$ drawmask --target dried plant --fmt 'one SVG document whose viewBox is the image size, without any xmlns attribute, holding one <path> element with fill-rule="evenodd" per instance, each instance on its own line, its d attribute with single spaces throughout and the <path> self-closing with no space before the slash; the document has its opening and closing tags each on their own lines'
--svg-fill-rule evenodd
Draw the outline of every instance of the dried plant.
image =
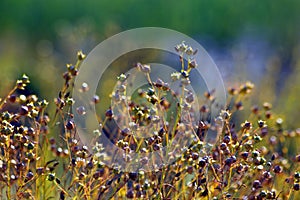
<svg viewBox="0 0 300 200">
<path fill-rule="evenodd" d="M 255 86 L 249 82 L 228 90 L 229 98 L 227 104 L 216 119 L 216 123 L 212 123 L 204 117 L 197 121 L 194 117 L 196 110 L 193 110 L 194 96 L 186 87 L 190 84 L 189 76 L 197 65 L 193 57 L 197 52 L 182 42 L 175 48 L 180 53 L 181 71 L 171 74 L 172 80 L 180 83 L 182 92 L 178 93 L 170 89 L 170 84 L 160 80 L 150 80 L 151 66 L 139 63 L 135 67 L 144 74 L 149 84 L 147 88 L 138 90 L 138 102 L 126 97 L 127 75 L 122 74 L 118 77 L 117 85 L 111 96 L 115 107 L 108 107 L 105 114 L 97 116 L 102 127 L 95 134 L 106 134 L 115 145 L 124 150 L 124 159 L 131 160 L 131 152 L 147 152 L 158 151 L 165 146 L 171 144 L 176 135 L 185 134 L 193 137 L 192 144 L 185 144 L 184 136 L 180 143 L 185 148 L 170 147 L 166 153 L 175 162 L 159 166 L 154 170 L 148 170 L 147 165 L 151 160 L 147 157 L 140 157 L 138 162 L 144 165 L 138 171 L 126 172 L 116 164 L 110 167 L 103 163 L 107 156 L 114 156 L 104 152 L 103 144 L 99 143 L 91 150 L 78 140 L 76 126 L 71 109 L 73 104 L 72 91 L 79 67 L 85 56 L 82 52 L 78 52 L 76 65 L 68 64 L 67 70 L 63 75 L 65 82 L 54 102 L 56 107 L 52 122 L 46 112 L 48 101 L 39 99 L 36 95 L 23 93 L 29 83 L 29 78 L 24 74 L 9 94 L 0 101 L 1 116 L 0 121 L 0 188 L 2 199 L 111 199 L 259 199 L 299 199 L 300 167 L 300 156 L 290 151 L 286 139 L 300 137 L 300 130 L 284 130 L 282 119 L 275 116 L 269 103 L 251 107 L 252 114 L 241 125 L 237 121 L 238 113 L 244 109 L 243 102 Z M 215 99 L 213 91 L 204 93 L 205 103 L 200 108 L 201 115 L 206 116 Z M 219 130 L 217 140 L 213 145 L 207 143 L 206 138 L 208 130 Z M 114 120 L 126 121 L 123 128 L 110 123 Z M 146 131 L 151 133 L 151 137 L 136 137 Z M 95 95 L 92 102 L 96 104 L 100 102 L 99 97 Z M 88 89 L 88 84 L 82 84 L 82 92 Z M 85 112 L 83 108 L 78 108 L 77 113 Z M 184 63 L 183 56 L 188 56 L 188 61 Z M 131 114 L 129 118 L 122 114 L 127 112 Z"/>
</svg>

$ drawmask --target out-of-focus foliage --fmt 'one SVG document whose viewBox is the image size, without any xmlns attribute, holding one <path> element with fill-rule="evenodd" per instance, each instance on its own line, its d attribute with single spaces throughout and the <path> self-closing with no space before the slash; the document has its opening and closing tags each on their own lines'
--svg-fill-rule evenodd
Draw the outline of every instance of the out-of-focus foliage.
<svg viewBox="0 0 300 200">
<path fill-rule="evenodd" d="M 90 20 L 95 26 L 96 31 L 103 34 L 112 22 L 124 29 L 133 28 L 143 26 L 160 26 L 175 29 L 193 35 L 207 35 L 221 40 L 225 40 L 237 34 L 244 29 L 259 31 L 264 35 L 269 34 L 275 41 L 284 37 L 286 41 L 276 41 L 279 43 L 293 42 L 298 35 L 295 29 L 299 22 L 299 16 L 298 11 L 300 6 L 300 2 L 295 0 L 281 1 L 247 1 L 239 2 L 222 0 L 216 1 L 182 1 L 176 2 L 169 0 L 164 1 L 154 0 L 150 2 L 133 0 L 125 1 L 74 1 L 70 0 L 60 1 L 56 0 L 45 3 L 46 2 L 35 0 L 31 1 L 27 0 L 23 1 L 10 1 L 4 0 L 1 4 L 1 15 L 0 22 L 5 29 L 4 32 L 10 30 L 19 31 L 28 36 L 33 40 L 48 37 L 55 38 L 55 28 L 61 20 L 65 20 L 72 24 L 76 23 L 83 18 Z"/>
</svg>

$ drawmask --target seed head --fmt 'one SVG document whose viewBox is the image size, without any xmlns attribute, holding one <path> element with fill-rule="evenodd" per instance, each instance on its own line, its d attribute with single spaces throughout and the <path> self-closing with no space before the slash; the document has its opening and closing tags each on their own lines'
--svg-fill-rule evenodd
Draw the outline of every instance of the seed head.
<svg viewBox="0 0 300 200">
<path fill-rule="evenodd" d="M 148 75 L 151 71 L 151 69 L 150 65 L 138 63 L 137 62 L 136 66 L 138 70 L 144 73 L 148 73 Z"/>
<path fill-rule="evenodd" d="M 29 77 L 25 74 L 23 74 L 21 79 L 23 84 L 25 84 L 25 85 L 29 83 L 30 83 Z"/>
<path fill-rule="evenodd" d="M 80 61 L 84 60 L 86 57 L 86 56 L 81 50 L 77 52 L 77 59 Z"/>
<path fill-rule="evenodd" d="M 171 77 L 172 81 L 176 81 L 180 79 L 181 74 L 179 72 L 175 72 L 171 74 Z"/>
<path fill-rule="evenodd" d="M 258 189 L 261 188 L 261 182 L 259 180 L 255 180 L 253 183 L 253 187 L 254 189 Z"/>
<path fill-rule="evenodd" d="M 188 67 L 191 68 L 196 68 L 198 65 L 196 61 L 197 60 L 192 60 L 188 63 Z"/>
<path fill-rule="evenodd" d="M 298 183 L 294 183 L 293 188 L 295 191 L 299 191 L 300 189 L 300 184 Z"/>
<path fill-rule="evenodd" d="M 47 180 L 50 181 L 54 181 L 55 179 L 55 174 L 51 173 L 49 173 L 47 177 Z"/>
<path fill-rule="evenodd" d="M 258 121 L 258 125 L 261 129 L 265 124 L 265 121 L 261 120 Z"/>
<path fill-rule="evenodd" d="M 281 173 L 282 171 L 282 167 L 278 165 L 274 166 L 274 169 L 273 169 L 275 173 Z"/>
<path fill-rule="evenodd" d="M 65 126 L 67 130 L 73 130 L 75 127 L 75 125 L 73 121 L 69 120 L 66 124 L 66 126 Z"/>
<path fill-rule="evenodd" d="M 191 55 L 193 55 L 194 51 L 192 47 L 190 46 L 186 49 L 185 53 L 186 51 L 186 54 L 190 56 Z"/>
</svg>

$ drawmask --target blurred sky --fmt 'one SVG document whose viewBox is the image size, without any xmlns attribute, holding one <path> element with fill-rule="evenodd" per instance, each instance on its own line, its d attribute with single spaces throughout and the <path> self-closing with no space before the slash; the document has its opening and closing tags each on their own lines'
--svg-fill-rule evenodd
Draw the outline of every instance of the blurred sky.
<svg viewBox="0 0 300 200">
<path fill-rule="evenodd" d="M 0 95 L 5 94 L 14 83 L 15 79 L 26 73 L 32 78 L 31 90 L 38 93 L 44 97 L 52 97 L 56 95 L 58 89 L 63 83 L 60 75 L 63 71 L 66 63 L 75 62 L 76 51 L 81 49 L 87 53 L 103 40 L 121 31 L 133 28 L 149 26 L 161 27 L 173 29 L 186 34 L 199 41 L 210 54 L 220 69 L 227 85 L 243 81 L 247 79 L 261 84 L 272 91 L 266 93 L 267 98 L 271 99 L 278 93 L 286 88 L 286 82 L 289 78 L 298 80 L 294 72 L 298 65 L 298 61 L 300 37 L 300 1 L 296 0 L 256 0 L 242 1 L 218 0 L 214 1 L 206 0 L 185 0 L 181 1 L 163 0 L 129 0 L 125 1 L 117 0 L 113 1 L 103 0 L 94 1 L 60 0 L 45 1 L 39 0 L 1 0 L 0 5 Z"/>
</svg>

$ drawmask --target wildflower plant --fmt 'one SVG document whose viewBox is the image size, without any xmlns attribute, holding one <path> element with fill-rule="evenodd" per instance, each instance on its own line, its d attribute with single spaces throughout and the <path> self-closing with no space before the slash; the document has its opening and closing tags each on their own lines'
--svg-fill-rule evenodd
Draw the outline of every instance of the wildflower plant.
<svg viewBox="0 0 300 200">
<path fill-rule="evenodd" d="M 214 91 L 208 91 L 203 94 L 204 104 L 200 105 L 190 86 L 190 76 L 198 65 L 196 59 L 197 50 L 183 42 L 175 47 L 175 51 L 179 53 L 180 70 L 168 74 L 170 82 L 159 78 L 154 80 L 151 76 L 152 66 L 148 64 L 137 63 L 132 74 L 126 73 L 116 76 L 116 84 L 111 93 L 111 102 L 105 113 L 96 114 L 97 124 L 85 139 L 79 134 L 88 121 L 77 121 L 75 116 L 88 116 L 91 107 L 101 103 L 100 97 L 95 94 L 90 94 L 92 87 L 87 80 L 74 80 L 79 76 L 80 68 L 86 57 L 82 52 L 78 52 L 76 65 L 68 64 L 63 75 L 64 84 L 54 101 L 55 110 L 51 121 L 47 111 L 48 102 L 32 94 L 21 93 L 29 83 L 29 78 L 25 75 L 18 81 L 12 91 L 0 101 L 0 151 L 0 191 L 3 199 L 132 199 L 295 199 L 299 198 L 300 168 L 300 155 L 289 151 L 286 139 L 299 137 L 300 130 L 284 130 L 284 121 L 273 113 L 271 104 L 265 103 L 248 108 L 243 103 L 255 87 L 249 82 L 228 89 L 229 100 L 212 120 L 209 114 L 212 108 L 217 105 Z M 74 89 L 84 96 L 88 97 L 89 101 L 87 105 L 81 105 L 73 95 Z M 146 80 L 139 89 L 131 88 L 133 78 L 140 76 Z M 239 113 L 249 109 L 253 113 L 240 124 Z M 208 137 L 212 131 L 217 133 L 213 144 Z M 115 148 L 108 151 L 112 143 Z M 94 144 L 90 146 L 86 142 Z"/>
</svg>

